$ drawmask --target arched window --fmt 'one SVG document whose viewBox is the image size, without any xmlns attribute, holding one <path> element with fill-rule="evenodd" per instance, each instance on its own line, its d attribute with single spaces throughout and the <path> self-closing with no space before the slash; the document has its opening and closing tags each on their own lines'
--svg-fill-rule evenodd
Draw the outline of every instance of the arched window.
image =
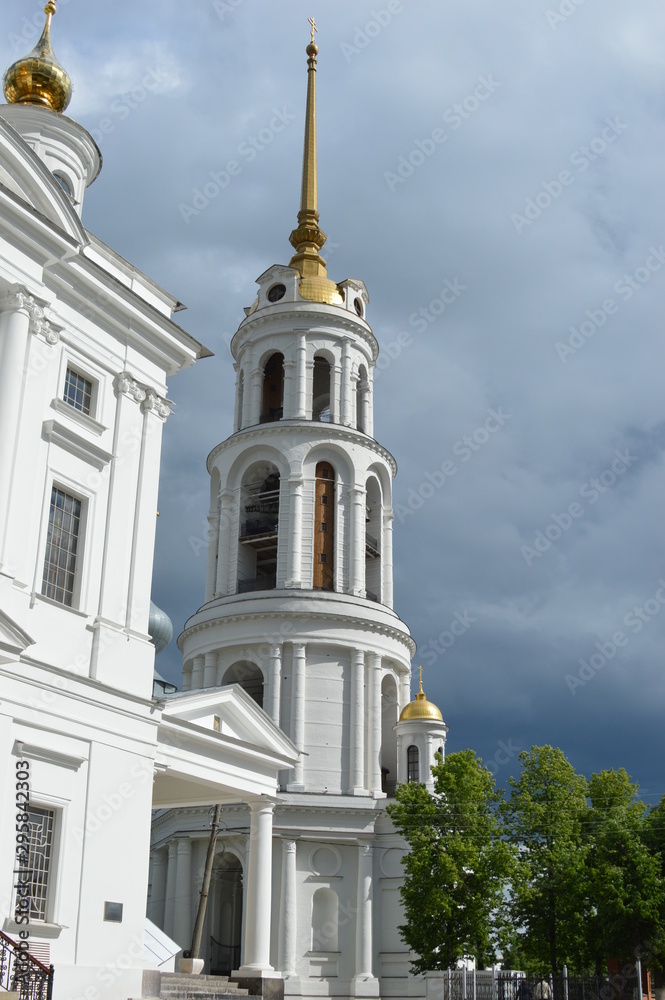
<svg viewBox="0 0 665 1000">
<path fill-rule="evenodd" d="M 332 464 L 325 462 L 321 462 L 316 465 L 315 499 L 314 552 L 313 583 L 314 589 L 334 590 L 334 532 L 335 510 L 335 478 Z"/>
<path fill-rule="evenodd" d="M 261 462 L 251 467 L 244 476 L 241 490 L 239 546 L 238 551 L 238 593 L 251 591 L 275 589 L 276 585 L 280 491 L 280 475 L 273 463 Z"/>
<path fill-rule="evenodd" d="M 419 782 L 419 749 L 414 745 L 410 745 L 407 750 L 407 782 Z"/>
<path fill-rule="evenodd" d="M 313 398 L 312 419 L 316 421 L 330 422 L 331 414 L 330 408 L 331 402 L 331 368 L 330 363 L 326 358 L 315 355 L 313 369 Z"/>
<path fill-rule="evenodd" d="M 222 680 L 222 685 L 238 684 L 259 706 L 263 708 L 264 692 L 264 680 L 263 675 L 259 667 L 249 661 L 239 661 L 227 669 Z"/>
<path fill-rule="evenodd" d="M 264 370 L 262 405 L 260 422 L 271 422 L 281 420 L 283 415 L 284 375 L 284 356 L 280 353 L 274 353 L 267 361 Z"/>
<path fill-rule="evenodd" d="M 312 901 L 312 945 L 311 950 L 317 952 L 337 952 L 339 948 L 339 908 L 337 892 L 329 888 L 320 888 L 314 893 Z"/>
</svg>

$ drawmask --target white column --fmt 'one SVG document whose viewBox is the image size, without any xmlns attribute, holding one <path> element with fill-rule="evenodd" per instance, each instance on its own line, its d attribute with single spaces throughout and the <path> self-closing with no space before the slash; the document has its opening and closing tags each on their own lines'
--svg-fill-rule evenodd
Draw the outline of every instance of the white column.
<svg viewBox="0 0 665 1000">
<path fill-rule="evenodd" d="M 289 520 L 290 530 L 288 536 L 287 573 L 286 588 L 300 588 L 302 584 L 302 529 L 303 507 L 303 478 L 289 478 L 289 504 L 290 516 Z"/>
<path fill-rule="evenodd" d="M 383 532 L 381 554 L 382 582 L 382 592 L 381 599 L 383 604 L 392 609 L 393 605 L 393 527 L 394 515 L 392 510 L 383 512 Z"/>
<path fill-rule="evenodd" d="M 217 568 L 217 575 L 214 594 L 222 596 L 235 592 L 236 586 L 236 579 L 231 573 L 231 528 L 233 521 L 235 495 L 232 490 L 227 489 L 220 491 L 220 516 L 218 533 Z"/>
<path fill-rule="evenodd" d="M 285 978 L 296 976 L 296 945 L 297 923 L 296 888 L 296 841 L 292 839 L 283 839 L 282 844 L 282 870 L 281 893 L 282 903 L 280 917 L 280 948 L 279 952 L 281 971 Z"/>
<path fill-rule="evenodd" d="M 183 678 L 182 687 L 183 692 L 191 690 L 192 684 L 192 674 L 193 664 L 191 660 L 183 664 L 182 674 Z"/>
<path fill-rule="evenodd" d="M 331 396 L 330 400 L 331 418 L 331 423 L 340 423 L 341 405 L 341 399 L 340 395 L 341 385 L 341 365 L 335 364 L 331 370 Z"/>
<path fill-rule="evenodd" d="M 20 403 L 25 377 L 24 370 L 28 343 L 30 318 L 27 306 L 28 294 L 16 287 L 0 303 L 5 310 L 0 315 L 0 426 L 1 430 L 0 437 L 0 567 L 6 560 L 5 543 L 8 527 L 8 512 L 13 476 L 14 459 L 20 415 Z"/>
<path fill-rule="evenodd" d="M 174 938 L 183 950 L 190 948 L 192 935 L 192 912 L 191 841 L 187 838 L 182 838 L 177 841 L 177 859 L 174 920 Z"/>
<path fill-rule="evenodd" d="M 191 678 L 191 690 L 198 690 L 203 687 L 204 671 L 204 665 L 205 661 L 203 655 L 197 655 L 193 657 L 193 662 Z"/>
<path fill-rule="evenodd" d="M 298 342 L 296 352 L 296 417 L 299 419 L 306 419 L 308 415 L 307 410 L 307 378 L 306 347 L 305 332 L 298 331 Z"/>
<path fill-rule="evenodd" d="M 268 688 L 265 711 L 279 728 L 280 722 L 281 684 L 282 656 L 282 648 L 280 644 L 273 644 L 270 648 L 269 661 L 268 684 Z"/>
<path fill-rule="evenodd" d="M 431 771 L 431 767 L 433 763 L 432 742 L 432 737 L 431 733 L 427 733 L 425 739 L 425 753 L 420 763 L 421 771 L 421 783 L 425 784 L 429 790 L 433 790 L 433 777 Z"/>
<path fill-rule="evenodd" d="M 411 700 L 410 690 L 411 676 L 410 671 L 405 671 L 400 678 L 400 702 L 399 709 L 400 713 Z"/>
<path fill-rule="evenodd" d="M 305 730 L 305 680 L 306 646 L 302 643 L 293 643 L 292 683 L 291 738 L 299 752 L 303 750 Z M 291 775 L 291 779 L 287 786 L 287 791 L 304 791 L 304 767 L 302 754 L 298 760 Z"/>
<path fill-rule="evenodd" d="M 204 654 L 203 688 L 211 688 L 217 685 L 217 673 L 218 655 L 217 651 L 209 651 Z"/>
<path fill-rule="evenodd" d="M 368 375 L 367 400 L 367 421 L 365 428 L 366 433 L 372 438 L 374 434 L 373 419 L 373 379 L 371 374 Z"/>
<path fill-rule="evenodd" d="M 359 382 L 359 389 L 362 393 L 361 404 L 361 422 L 364 433 L 368 435 L 370 434 L 370 390 L 368 382 L 362 383 Z"/>
<path fill-rule="evenodd" d="M 255 368 L 251 373 L 251 381 L 250 402 L 247 423 L 251 425 L 258 424 L 260 420 L 262 402 L 263 380 L 263 370 L 260 368 Z"/>
<path fill-rule="evenodd" d="M 364 487 L 354 486 L 349 490 L 351 506 L 350 569 L 350 592 L 358 597 L 365 594 L 365 543 L 366 532 L 365 528 L 366 508 L 366 491 Z"/>
<path fill-rule="evenodd" d="M 369 790 L 375 797 L 381 793 L 381 778 L 380 761 L 381 739 L 381 706 L 380 695 L 381 673 L 381 656 L 376 653 L 369 653 L 368 683 L 368 719 L 369 733 L 368 776 Z"/>
<path fill-rule="evenodd" d="M 296 363 L 292 360 L 285 360 L 283 365 L 284 369 L 284 382 L 283 415 L 283 419 L 294 419 L 297 415 L 297 388 Z"/>
<path fill-rule="evenodd" d="M 342 345 L 342 362 L 341 385 L 341 423 L 346 426 L 351 426 L 352 422 L 351 409 L 351 360 L 349 351 L 350 339 L 344 337 Z"/>
<path fill-rule="evenodd" d="M 219 515 L 217 507 L 215 509 L 211 509 L 207 518 L 208 527 L 207 536 L 208 547 L 207 552 L 206 583 L 205 596 L 206 602 L 210 600 L 215 596 L 216 590 L 218 557 L 219 547 Z M 218 499 L 215 497 L 215 501 L 218 507 Z"/>
<path fill-rule="evenodd" d="M 274 802 L 257 801 L 250 804 L 251 813 L 249 847 L 246 880 L 245 932 L 244 939 L 244 959 L 240 972 L 244 975 L 260 975 L 274 971 L 270 961 L 270 925 L 272 905 L 271 895 L 272 875 L 272 826 Z"/>
<path fill-rule="evenodd" d="M 372 937 L 372 918 L 373 850 L 371 845 L 366 843 L 359 843 L 358 848 L 357 912 L 356 925 L 356 972 L 354 985 L 356 995 L 358 995 L 357 984 L 374 979 L 372 969 L 373 942 Z M 371 991 L 361 990 L 366 995 Z"/>
<path fill-rule="evenodd" d="M 365 659 L 363 650 L 354 649 L 352 653 L 351 677 L 350 764 L 349 789 L 352 794 L 366 794 L 367 790 L 365 782 L 364 767 L 365 735 Z"/>
<path fill-rule="evenodd" d="M 166 893 L 165 906 L 164 925 L 163 929 L 168 936 L 172 938 L 174 931 L 174 921 L 176 901 L 177 857 L 177 841 L 173 840 L 168 844 L 168 859 L 166 881 Z"/>
<path fill-rule="evenodd" d="M 150 907 L 150 918 L 159 928 L 163 929 L 166 897 L 166 876 L 167 852 L 162 849 L 157 849 L 152 856 Z"/>
</svg>

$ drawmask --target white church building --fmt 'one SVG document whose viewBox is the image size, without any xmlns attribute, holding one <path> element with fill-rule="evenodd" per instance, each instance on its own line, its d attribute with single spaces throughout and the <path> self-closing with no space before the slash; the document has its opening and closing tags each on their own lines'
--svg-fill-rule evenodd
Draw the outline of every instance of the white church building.
<svg viewBox="0 0 665 1000">
<path fill-rule="evenodd" d="M 183 692 L 154 699 L 150 599 L 161 440 L 168 414 L 167 379 L 211 354 L 172 320 L 179 302 L 86 230 L 81 220 L 85 191 L 101 171 L 101 155 L 90 134 L 65 114 L 72 83 L 52 52 L 50 33 L 56 3 L 48 0 L 44 31 L 34 50 L 5 73 L 0 125 L 0 744 L 3 749 L 0 786 L 5 821 L 0 828 L 0 967 L 29 950 L 31 971 L 54 965 L 54 1000 L 115 1000 L 160 995 L 160 976 L 176 951 L 189 948 L 214 804 L 224 805 L 202 946 L 208 975 L 229 975 L 255 995 L 279 996 L 404 997 L 424 994 L 424 983 L 409 975 L 409 957 L 398 931 L 402 846 L 384 810 L 397 781 L 431 782 L 430 765 L 444 746 L 447 726 L 422 691 L 410 702 L 412 638 L 392 607 L 392 457 L 373 437 L 373 373 L 379 349 L 366 317 L 368 295 L 361 280 L 331 281 L 322 258 L 316 187 L 316 44 L 308 45 L 308 85 L 302 196 L 290 263 L 267 269 L 231 345 L 237 374 L 234 432 L 209 455 L 211 536 L 203 607 L 188 620 L 178 642 L 183 654 Z"/>
</svg>

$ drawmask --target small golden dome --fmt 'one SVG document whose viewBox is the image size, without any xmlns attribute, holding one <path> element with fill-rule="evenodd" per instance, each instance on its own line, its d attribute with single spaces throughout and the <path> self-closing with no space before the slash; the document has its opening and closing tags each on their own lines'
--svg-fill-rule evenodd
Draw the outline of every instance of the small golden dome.
<svg viewBox="0 0 665 1000">
<path fill-rule="evenodd" d="M 41 37 L 30 54 L 15 62 L 6 72 L 3 82 L 5 98 L 9 104 L 25 103 L 41 105 L 61 114 L 67 107 L 72 97 L 72 86 L 70 77 L 56 59 L 51 45 L 50 28 L 52 17 L 56 12 L 55 0 L 48 0 L 44 10 L 47 19 Z"/>
<path fill-rule="evenodd" d="M 322 303 L 334 305 L 343 305 L 344 299 L 336 283 L 329 278 L 317 276 L 305 276 L 299 284 L 299 292 L 302 298 L 318 303 Z"/>
<path fill-rule="evenodd" d="M 429 720 L 443 722 L 442 714 L 438 707 L 434 704 L 428 701 L 422 687 L 422 668 L 420 668 L 421 673 L 419 690 L 416 696 L 415 700 L 406 705 L 402 711 L 399 718 L 399 722 L 418 720 Z"/>
</svg>

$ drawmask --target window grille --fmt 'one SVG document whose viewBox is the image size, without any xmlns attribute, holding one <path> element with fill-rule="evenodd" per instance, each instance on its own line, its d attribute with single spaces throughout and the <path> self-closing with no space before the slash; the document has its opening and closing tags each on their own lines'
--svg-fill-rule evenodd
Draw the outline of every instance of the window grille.
<svg viewBox="0 0 665 1000">
<path fill-rule="evenodd" d="M 63 398 L 69 405 L 82 412 L 89 415 L 91 411 L 92 397 L 92 382 L 82 376 L 72 368 L 67 368 Z"/>
<path fill-rule="evenodd" d="M 73 603 L 78 545 L 81 519 L 81 501 L 53 485 L 52 490 L 42 588 L 42 595 L 70 607 Z"/>
<path fill-rule="evenodd" d="M 50 871 L 51 871 L 52 854 L 55 814 L 54 810 L 32 806 L 27 809 L 29 832 L 29 859 L 28 866 L 30 873 L 31 898 L 30 907 L 30 919 L 46 921 L 47 917 L 47 903 Z"/>
</svg>

